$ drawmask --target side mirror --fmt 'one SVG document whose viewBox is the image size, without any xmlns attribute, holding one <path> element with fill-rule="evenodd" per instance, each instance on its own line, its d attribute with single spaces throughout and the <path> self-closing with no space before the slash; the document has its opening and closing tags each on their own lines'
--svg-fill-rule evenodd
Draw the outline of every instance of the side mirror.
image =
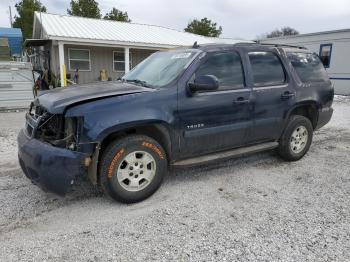
<svg viewBox="0 0 350 262">
<path fill-rule="evenodd" d="M 189 88 L 191 92 L 204 91 L 213 91 L 218 89 L 219 87 L 219 82 L 217 78 L 213 75 L 202 75 L 197 77 L 196 77 L 193 83 L 189 83 Z"/>
</svg>

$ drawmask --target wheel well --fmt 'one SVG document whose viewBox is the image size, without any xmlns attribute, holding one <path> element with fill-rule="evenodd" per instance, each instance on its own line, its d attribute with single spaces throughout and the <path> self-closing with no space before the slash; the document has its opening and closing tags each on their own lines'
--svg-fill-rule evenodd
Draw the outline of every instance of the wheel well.
<svg viewBox="0 0 350 262">
<path fill-rule="evenodd" d="M 299 106 L 293 109 L 290 115 L 299 115 L 303 116 L 307 118 L 311 121 L 314 130 L 317 124 L 318 115 L 318 111 L 316 105 L 301 105 L 303 106 Z"/>
<path fill-rule="evenodd" d="M 148 136 L 152 138 L 158 142 L 164 149 L 167 156 L 169 163 L 171 159 L 171 141 L 170 136 L 168 130 L 164 125 L 160 124 L 154 124 L 152 125 L 146 125 L 129 128 L 112 133 L 107 136 L 101 143 L 98 158 L 97 170 L 94 171 L 94 177 L 93 179 L 94 183 L 99 183 L 100 175 L 99 173 L 100 169 L 101 158 L 102 158 L 104 151 L 111 142 L 119 138 L 125 137 L 125 136 L 133 134 L 140 134 Z"/>
<path fill-rule="evenodd" d="M 135 134 L 140 134 L 148 136 L 154 139 L 155 140 L 162 146 L 166 153 L 168 160 L 170 160 L 171 156 L 171 141 L 168 129 L 161 124 L 155 124 L 151 125 L 146 125 L 134 127 L 112 133 L 109 135 L 102 141 L 100 151 L 100 157 L 102 156 L 103 152 L 108 145 L 113 141 L 119 138 L 121 138 L 128 135 Z"/>
</svg>

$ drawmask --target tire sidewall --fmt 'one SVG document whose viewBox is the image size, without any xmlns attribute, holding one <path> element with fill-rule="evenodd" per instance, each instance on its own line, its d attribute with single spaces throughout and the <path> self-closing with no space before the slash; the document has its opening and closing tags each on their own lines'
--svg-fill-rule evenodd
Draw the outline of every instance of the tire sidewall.
<svg viewBox="0 0 350 262">
<path fill-rule="evenodd" d="M 144 136 L 130 136 L 111 144 L 111 147 L 107 148 L 102 160 L 100 172 L 101 180 L 101 184 L 104 190 L 114 199 L 121 202 L 132 203 L 140 201 L 147 198 L 155 192 L 159 187 L 167 171 L 167 162 L 166 155 L 162 147 L 154 139 Z M 152 155 L 156 164 L 156 170 L 155 175 L 149 185 L 148 185 L 142 190 L 133 192 L 125 189 L 121 186 L 117 179 L 117 169 L 127 155 L 136 151 L 144 151 Z"/>
<path fill-rule="evenodd" d="M 293 161 L 298 160 L 304 156 L 307 152 L 309 149 L 312 142 L 313 134 L 313 128 L 311 122 L 306 118 L 302 116 L 293 116 L 289 122 L 285 131 L 282 137 L 282 141 L 281 142 L 282 148 L 280 148 L 280 153 L 286 158 Z M 304 148 L 301 152 L 297 153 L 294 152 L 291 148 L 290 143 L 291 137 L 296 128 L 301 126 L 305 127 L 308 133 L 308 139 L 306 144 Z"/>
</svg>

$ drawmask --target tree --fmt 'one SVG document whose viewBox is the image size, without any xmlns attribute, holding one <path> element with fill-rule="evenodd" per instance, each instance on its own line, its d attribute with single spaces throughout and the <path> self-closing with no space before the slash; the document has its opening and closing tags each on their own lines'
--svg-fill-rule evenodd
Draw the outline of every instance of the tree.
<svg viewBox="0 0 350 262">
<path fill-rule="evenodd" d="M 272 31 L 271 32 L 266 34 L 266 38 L 273 38 L 283 36 L 283 32 L 281 30 L 277 29 L 276 29 Z"/>
<path fill-rule="evenodd" d="M 15 16 L 14 19 L 13 27 L 17 28 L 21 28 L 24 39 L 31 38 L 32 36 L 33 27 L 34 13 L 36 11 L 46 12 L 46 7 L 41 4 L 38 0 L 22 0 L 14 5 L 17 11 L 18 15 Z"/>
<path fill-rule="evenodd" d="M 284 36 L 293 35 L 298 35 L 299 33 L 298 31 L 290 27 L 283 27 L 281 30 Z"/>
<path fill-rule="evenodd" d="M 114 7 L 111 11 L 104 16 L 104 19 L 109 20 L 119 21 L 126 22 L 131 22 L 131 21 L 128 16 L 128 13 L 126 12 L 121 11 L 115 8 Z"/>
<path fill-rule="evenodd" d="M 292 28 L 287 26 L 288 27 L 283 27 L 280 29 L 276 29 L 271 32 L 267 34 L 266 33 L 266 38 L 271 38 L 283 36 L 296 35 L 300 34 L 299 33 L 298 31 Z"/>
<path fill-rule="evenodd" d="M 188 26 L 184 29 L 187 33 L 188 32 L 200 35 L 212 37 L 217 37 L 221 35 L 222 31 L 222 27 L 220 25 L 217 29 L 217 23 L 215 23 L 205 17 L 199 21 L 200 20 L 195 19 L 189 22 Z"/>
<path fill-rule="evenodd" d="M 83 17 L 94 18 L 101 18 L 100 8 L 99 10 L 98 3 L 94 0 L 71 0 L 70 5 L 70 9 L 67 9 L 68 14 L 70 15 Z"/>
</svg>

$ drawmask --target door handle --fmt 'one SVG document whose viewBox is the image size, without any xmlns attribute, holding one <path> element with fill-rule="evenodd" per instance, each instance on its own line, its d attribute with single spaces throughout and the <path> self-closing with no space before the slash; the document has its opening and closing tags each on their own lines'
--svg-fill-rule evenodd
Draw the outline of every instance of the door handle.
<svg viewBox="0 0 350 262">
<path fill-rule="evenodd" d="M 238 97 L 237 99 L 233 101 L 233 104 L 237 105 L 240 104 L 246 104 L 250 102 L 250 100 L 247 100 L 243 97 Z"/>
<path fill-rule="evenodd" d="M 284 92 L 281 96 L 281 100 L 287 100 L 295 96 L 295 94 L 288 91 L 286 92 Z"/>
</svg>

